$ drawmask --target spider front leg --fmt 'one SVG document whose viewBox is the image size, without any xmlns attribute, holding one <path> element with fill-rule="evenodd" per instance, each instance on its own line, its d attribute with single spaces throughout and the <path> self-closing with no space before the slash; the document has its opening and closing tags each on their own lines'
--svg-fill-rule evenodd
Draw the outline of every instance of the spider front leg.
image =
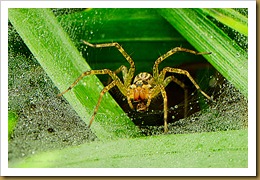
<svg viewBox="0 0 260 180">
<path fill-rule="evenodd" d="M 127 101 L 129 105 L 129 106 L 133 111 L 134 109 L 131 99 L 130 93 L 131 89 L 130 91 L 130 85 L 129 87 L 128 82 L 130 82 L 128 74 L 128 70 L 126 66 L 123 65 L 121 66 L 113 72 L 116 74 L 117 74 L 121 72 L 122 72 L 122 74 L 125 88 L 126 87 L 128 87 L 127 92 L 127 94 L 123 94 L 127 97 Z"/>
<path fill-rule="evenodd" d="M 98 110 L 100 103 L 104 94 L 108 91 L 115 86 L 117 86 L 122 93 L 122 94 L 126 96 L 127 94 L 127 89 L 122 83 L 117 75 L 112 71 L 108 69 L 104 69 L 102 70 L 90 70 L 83 73 L 78 77 L 70 87 L 61 93 L 56 96 L 60 96 L 59 97 L 71 90 L 82 78 L 89 75 L 102 74 L 108 74 L 113 80 L 110 84 L 103 88 L 103 89 L 100 94 L 97 104 L 94 110 L 94 112 L 90 120 L 88 127 L 90 127 Z"/>
<path fill-rule="evenodd" d="M 129 86 L 133 78 L 135 70 L 135 66 L 134 62 L 130 56 L 128 54 L 122 47 L 119 43 L 115 42 L 111 43 L 97 44 L 92 44 L 86 41 L 82 40 L 83 43 L 89 46 L 94 48 L 111 47 L 116 47 L 118 50 L 124 57 L 128 62 L 130 65 L 130 67 L 128 71 L 125 71 L 125 74 L 123 74 L 124 78 L 124 84 L 128 86 Z M 124 73 L 123 70 L 122 72 Z"/>
<path fill-rule="evenodd" d="M 116 47 L 118 50 L 124 57 L 128 62 L 130 65 L 129 71 L 125 66 L 122 66 L 115 71 L 114 74 L 121 72 L 122 72 L 123 76 L 124 83 L 124 87 L 118 86 L 123 95 L 127 97 L 127 101 L 131 109 L 134 109 L 133 105 L 131 101 L 130 94 L 130 88 L 129 88 L 133 78 L 135 70 L 135 66 L 134 62 L 130 56 L 128 54 L 122 47 L 119 43 L 115 42 L 111 43 L 97 44 L 92 44 L 86 41 L 82 40 L 83 43 L 89 46 L 94 48 L 111 47 Z"/>
<path fill-rule="evenodd" d="M 126 66 L 122 65 L 121 66 L 113 72 L 116 74 L 117 74 L 121 72 L 122 72 L 123 81 L 126 86 L 128 85 L 127 82 L 129 81 L 128 78 L 128 70 Z M 109 79 L 108 82 L 111 82 L 112 80 L 113 79 Z"/>
<path fill-rule="evenodd" d="M 112 81 L 110 84 L 103 88 L 103 89 L 100 93 L 100 95 L 98 101 L 96 105 L 93 113 L 89 123 L 88 127 L 89 129 L 94 119 L 96 114 L 97 114 L 98 109 L 102 99 L 103 95 L 116 85 L 118 84 L 117 81 Z"/>
</svg>

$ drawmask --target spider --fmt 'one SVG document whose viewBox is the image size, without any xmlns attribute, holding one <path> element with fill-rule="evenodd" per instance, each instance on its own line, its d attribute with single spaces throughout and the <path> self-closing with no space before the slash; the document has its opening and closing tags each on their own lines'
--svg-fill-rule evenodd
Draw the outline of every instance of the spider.
<svg viewBox="0 0 260 180">
<path fill-rule="evenodd" d="M 146 72 L 142 72 L 134 77 L 135 70 L 135 66 L 134 62 L 131 57 L 127 54 L 120 44 L 116 42 L 111 43 L 97 44 L 92 44 L 83 40 L 81 41 L 86 45 L 94 48 L 113 47 L 117 48 L 119 52 L 123 55 L 130 65 L 129 70 L 125 65 L 121 65 L 117 70 L 113 71 L 109 69 L 95 70 L 90 70 L 82 73 L 69 88 L 64 91 L 58 95 L 59 97 L 66 93 L 70 90 L 84 77 L 89 75 L 102 74 L 106 74 L 110 76 L 112 80 L 108 85 L 104 87 L 100 93 L 98 101 L 96 105 L 92 116 L 89 123 L 88 127 L 90 127 L 94 119 L 100 105 L 103 95 L 107 92 L 113 87 L 117 86 L 120 91 L 126 98 L 130 108 L 141 112 L 148 110 L 151 100 L 160 94 L 162 95 L 164 108 L 164 133 L 168 132 L 167 118 L 168 114 L 167 97 L 166 93 L 165 88 L 170 82 L 174 82 L 180 86 L 185 89 L 185 85 L 179 80 L 172 75 L 165 78 L 166 73 L 168 72 L 172 74 L 176 73 L 181 74 L 187 76 L 199 92 L 200 91 L 207 99 L 212 100 L 212 98 L 203 91 L 201 90 L 199 86 L 191 76 L 188 71 L 181 69 L 169 67 L 165 67 L 159 72 L 158 65 L 167 58 L 177 52 L 186 52 L 197 55 L 202 55 L 211 54 L 211 52 L 198 52 L 184 48 L 180 47 L 176 47 L 170 50 L 158 58 L 155 62 L 153 68 L 153 75 Z M 123 76 L 123 81 L 116 75 L 121 72 Z M 134 104 L 136 104 L 134 108 Z"/>
</svg>

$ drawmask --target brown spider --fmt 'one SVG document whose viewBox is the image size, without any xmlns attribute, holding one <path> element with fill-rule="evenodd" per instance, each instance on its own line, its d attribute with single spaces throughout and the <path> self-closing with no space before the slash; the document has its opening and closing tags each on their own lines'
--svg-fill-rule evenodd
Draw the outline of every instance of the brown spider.
<svg viewBox="0 0 260 180">
<path fill-rule="evenodd" d="M 89 46 L 94 48 L 111 47 L 116 47 L 129 63 L 131 67 L 128 69 L 123 65 L 119 67 L 115 72 L 109 69 L 95 70 L 90 70 L 82 73 L 68 89 L 57 95 L 61 96 L 70 90 L 84 77 L 89 75 L 100 74 L 108 74 L 112 78 L 112 82 L 105 86 L 101 92 L 93 114 L 90 120 L 88 127 L 90 127 L 98 110 L 103 95 L 116 85 L 122 94 L 127 98 L 127 101 L 131 109 L 139 111 L 147 111 L 152 99 L 161 93 L 163 98 L 164 108 L 164 131 L 167 132 L 168 131 L 167 122 L 168 109 L 167 102 L 167 96 L 165 88 L 171 81 L 175 82 L 183 88 L 185 88 L 184 84 L 172 75 L 165 78 L 166 72 L 181 74 L 186 75 L 194 85 L 207 99 L 212 100 L 205 92 L 201 90 L 199 86 L 191 76 L 188 71 L 176 68 L 168 67 L 163 68 L 159 73 L 158 66 L 159 64 L 168 57 L 179 51 L 191 53 L 196 55 L 211 54 L 210 52 L 198 52 L 184 48 L 180 47 L 176 47 L 172 49 L 157 59 L 153 67 L 153 75 L 146 72 L 139 73 L 134 79 L 132 83 L 135 71 L 135 66 L 134 62 L 131 58 L 119 44 L 115 42 L 114 43 L 96 44 L 92 44 L 83 40 L 83 43 Z M 122 71 L 123 79 L 123 83 L 120 79 L 116 74 Z M 136 107 L 134 107 L 132 101 L 136 103 Z"/>
</svg>

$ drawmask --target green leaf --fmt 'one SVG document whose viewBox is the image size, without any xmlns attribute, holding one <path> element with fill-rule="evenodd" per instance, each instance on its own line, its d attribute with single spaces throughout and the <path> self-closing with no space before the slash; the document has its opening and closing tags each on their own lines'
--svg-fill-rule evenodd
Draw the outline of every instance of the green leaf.
<svg viewBox="0 0 260 180">
<path fill-rule="evenodd" d="M 245 35 L 248 36 L 248 21 L 247 17 L 246 17 L 235 10 L 230 8 L 204 8 L 200 10 L 207 15 L 211 16 L 217 20 L 235 30 L 240 33 Z"/>
<path fill-rule="evenodd" d="M 64 91 L 73 83 L 75 79 L 85 71 L 90 70 L 90 68 L 86 62 L 82 57 L 68 36 L 64 31 L 53 14 L 49 9 L 22 9 L 17 8 L 13 9 L 9 9 L 9 19 L 23 40 L 37 59 L 38 61 L 60 91 Z M 99 138 L 100 139 L 111 139 L 119 137 L 137 136 L 137 129 L 113 99 L 108 94 L 103 97 L 104 104 L 101 101 L 101 106 L 99 110 L 99 115 L 96 116 L 95 122 L 91 127 Z M 102 85 L 95 76 L 89 76 L 83 80 L 74 88 L 69 92 L 65 94 L 65 97 L 82 119 L 88 123 L 98 99 L 99 93 L 102 89 Z"/>
<path fill-rule="evenodd" d="M 247 134 L 248 136 L 247 130 L 241 130 L 237 131 L 231 131 L 192 134 L 174 135 L 163 135 L 132 139 L 121 139 L 116 141 L 112 141 L 104 143 L 97 142 L 84 144 L 76 147 L 70 147 L 65 149 L 41 153 L 22 160 L 10 162 L 8 167 L 17 168 L 64 168 L 68 167 L 73 168 L 105 168 L 109 167 L 118 168 L 244 168 L 248 167 L 248 150 L 247 145 L 248 141 Z"/>
<path fill-rule="evenodd" d="M 176 41 L 185 40 L 177 35 L 173 36 L 172 34 L 179 33 L 171 27 L 171 25 L 160 16 L 155 9 L 143 9 L 137 8 L 131 9 L 127 8 L 121 9 L 122 8 L 116 9 L 96 8 L 98 9 L 89 9 L 81 12 L 73 13 L 68 15 L 58 16 L 57 19 L 70 35 L 72 39 L 76 39 L 77 42 L 81 39 L 87 40 L 89 39 L 96 43 L 103 43 L 112 42 L 116 40 L 118 42 L 135 42 L 146 41 L 151 42 L 160 41 L 158 42 L 167 41 Z"/>
<path fill-rule="evenodd" d="M 160 9 L 159 11 L 163 17 L 169 21 L 173 27 L 177 29 L 198 51 L 203 51 L 212 52 L 212 54 L 205 57 L 214 67 L 242 93 L 243 93 L 246 98 L 248 94 L 248 68 L 247 53 L 231 39 L 220 29 L 209 20 L 204 14 L 200 13 L 200 9 Z"/>
<path fill-rule="evenodd" d="M 131 55 L 136 65 L 136 74 L 142 71 L 150 72 L 154 62 L 160 55 L 181 44 L 187 48 L 191 47 L 183 37 L 163 18 L 157 13 L 156 9 L 140 9 L 92 9 L 68 15 L 57 17 L 60 23 L 70 36 L 76 43 L 83 39 L 95 43 L 100 43 L 117 42 L 121 44 L 125 50 L 127 52 Z M 113 48 L 104 48 L 96 50 L 88 48 L 81 51 L 88 54 L 86 57 L 88 62 L 95 61 L 95 69 L 102 68 L 114 69 L 119 67 L 123 64 L 129 66 L 124 58 L 120 54 L 118 51 Z M 167 61 L 170 66 L 175 66 L 187 61 L 190 60 L 182 56 L 181 57 L 172 61 Z"/>
</svg>

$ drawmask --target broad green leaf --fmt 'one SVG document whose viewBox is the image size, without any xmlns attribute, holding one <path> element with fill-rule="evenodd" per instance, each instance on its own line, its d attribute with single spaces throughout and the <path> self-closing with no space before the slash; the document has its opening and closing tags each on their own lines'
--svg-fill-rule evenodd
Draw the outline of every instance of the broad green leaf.
<svg viewBox="0 0 260 180">
<path fill-rule="evenodd" d="M 163 135 L 132 139 L 121 139 L 116 141 L 112 141 L 104 143 L 97 142 L 84 144 L 76 147 L 71 147 L 59 150 L 41 153 L 18 161 L 10 162 L 10 167 L 15 168 L 71 168 L 106 168 L 110 167 L 117 168 L 247 168 L 248 166 L 247 130 L 241 130 L 237 131 L 231 131 L 177 135 Z"/>
</svg>

